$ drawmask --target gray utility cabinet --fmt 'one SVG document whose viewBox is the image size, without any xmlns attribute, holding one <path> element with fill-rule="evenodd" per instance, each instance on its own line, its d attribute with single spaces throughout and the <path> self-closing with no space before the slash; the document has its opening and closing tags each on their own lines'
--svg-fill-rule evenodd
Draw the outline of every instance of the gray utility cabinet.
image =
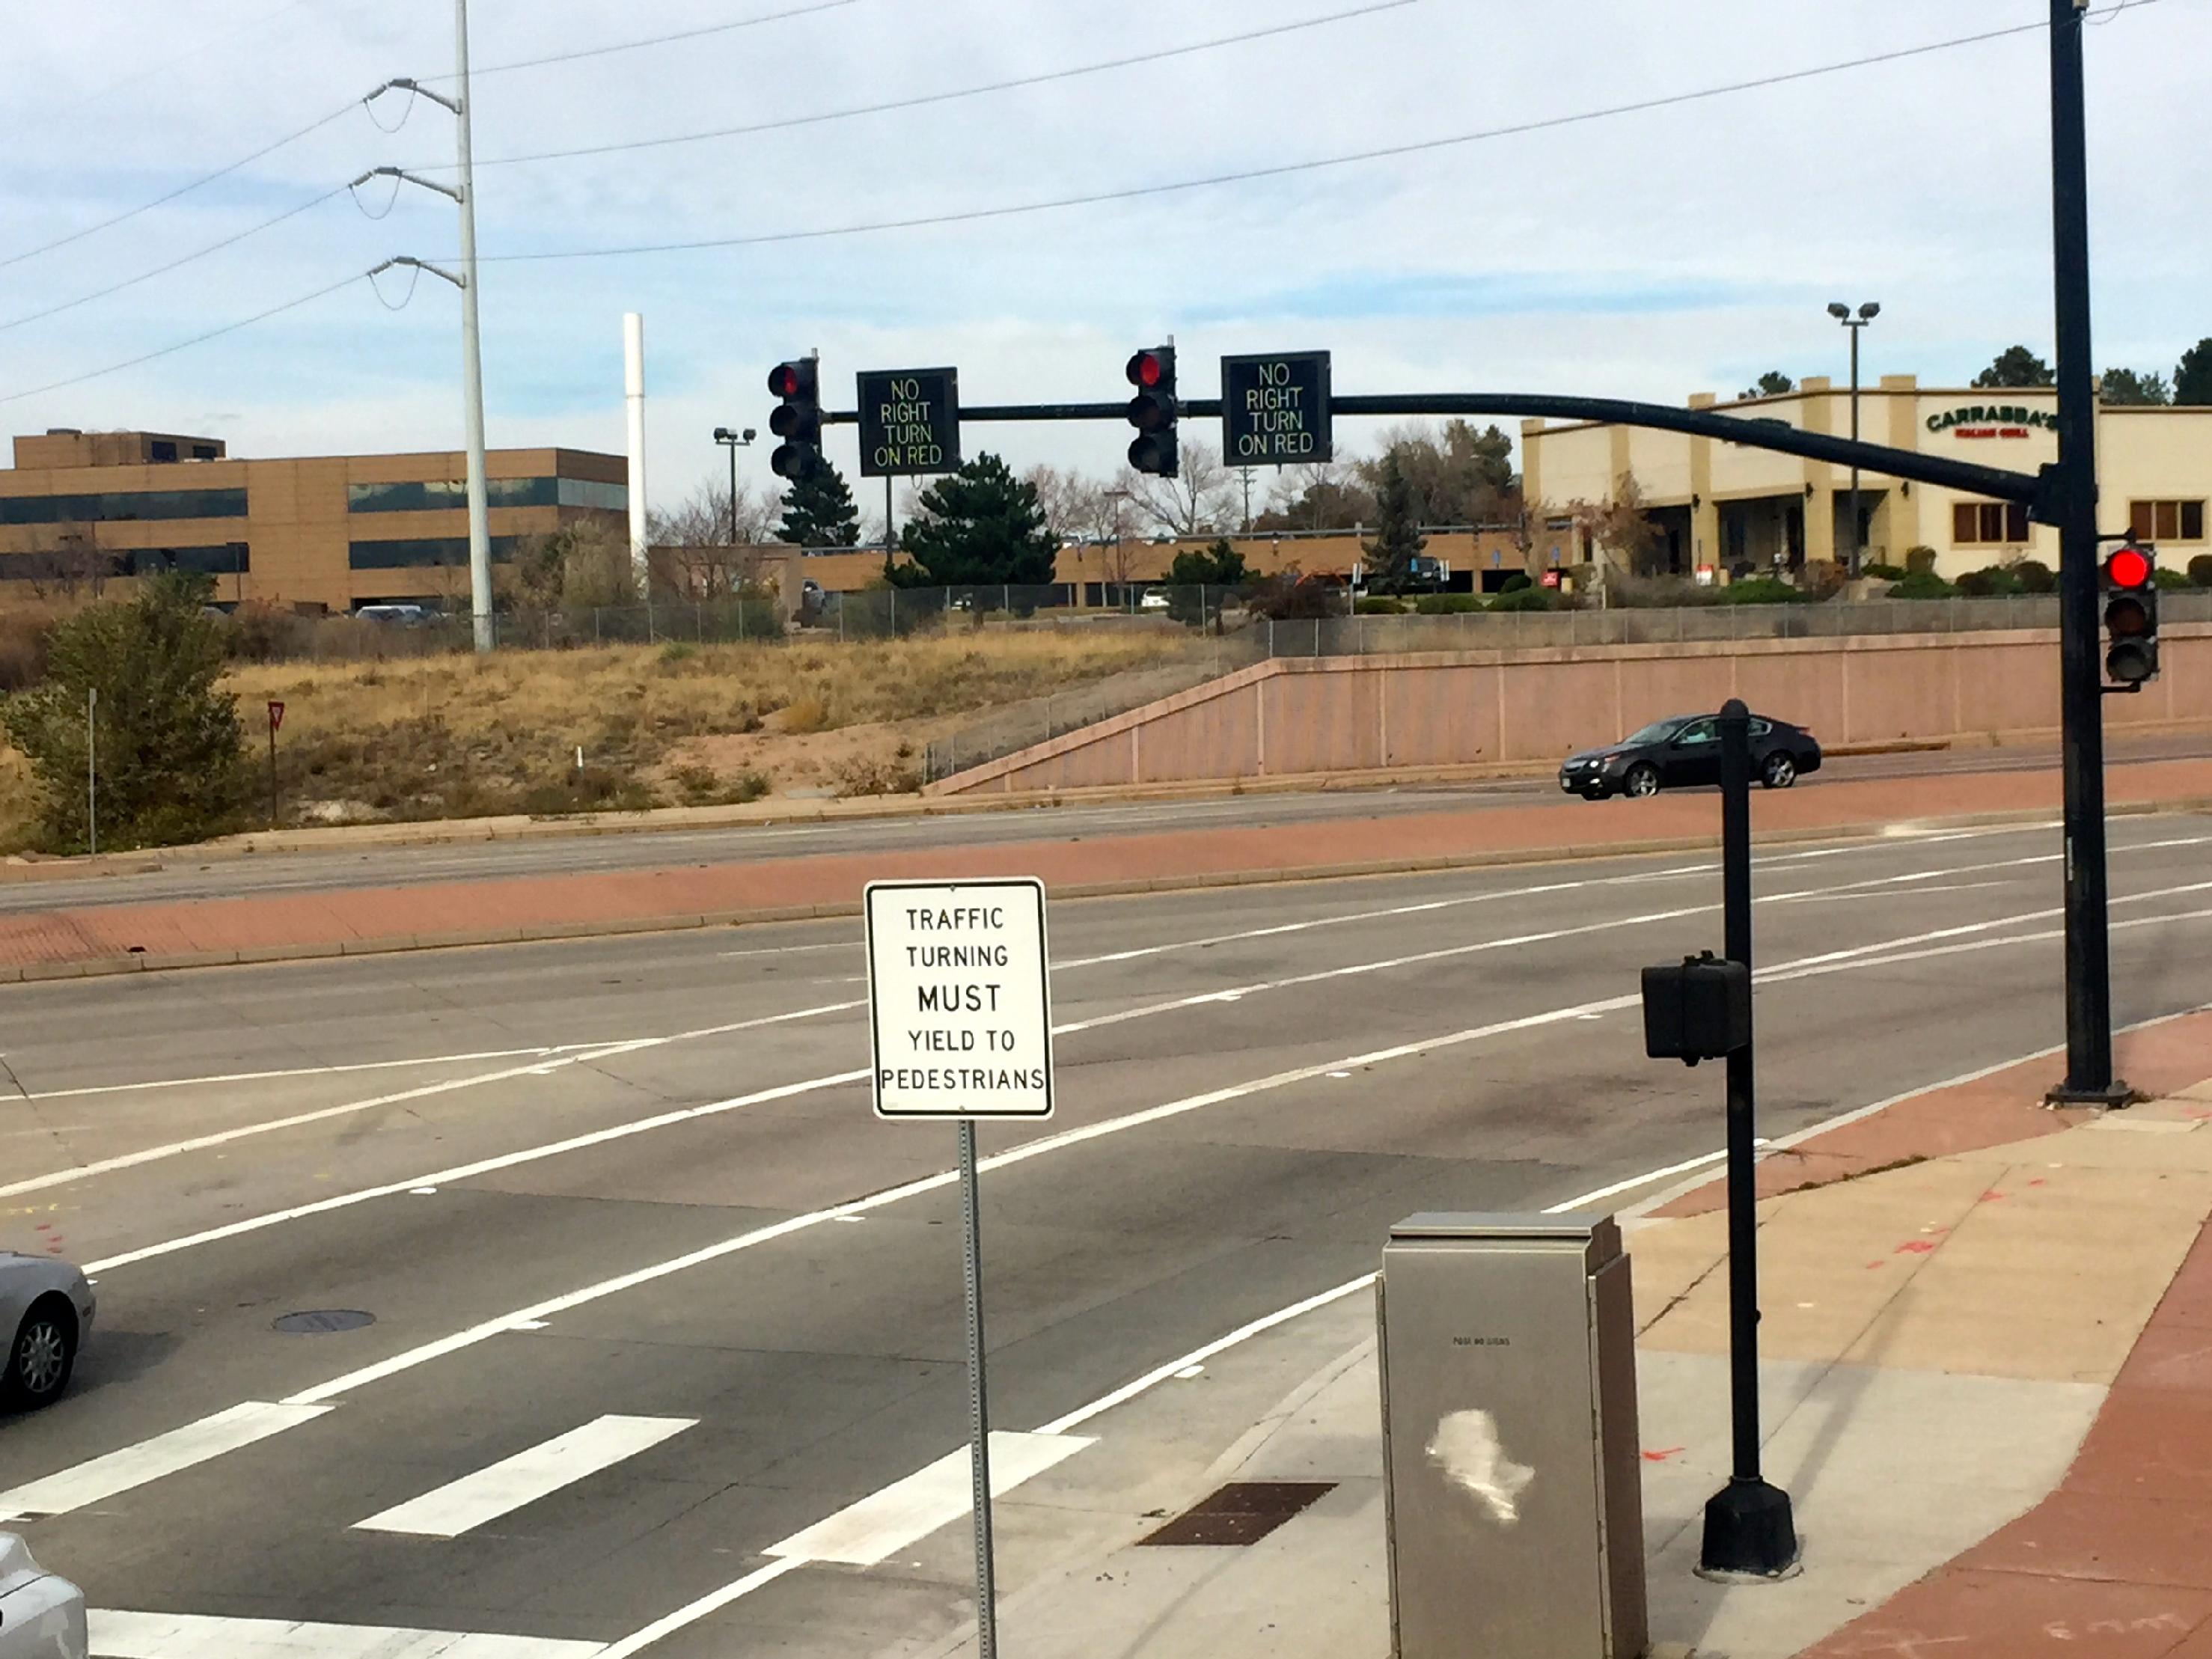
<svg viewBox="0 0 2212 1659">
<path fill-rule="evenodd" d="M 1385 1250 L 1378 1300 L 1394 1651 L 1401 1659 L 1638 1659 L 1648 1644 L 1630 1262 L 1611 1217 L 1424 1213 L 1395 1226 Z"/>
</svg>

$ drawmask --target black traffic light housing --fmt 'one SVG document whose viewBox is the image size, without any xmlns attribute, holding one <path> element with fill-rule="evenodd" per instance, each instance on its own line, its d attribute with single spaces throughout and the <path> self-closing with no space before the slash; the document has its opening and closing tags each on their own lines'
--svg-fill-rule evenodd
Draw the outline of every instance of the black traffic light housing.
<svg viewBox="0 0 2212 1659">
<path fill-rule="evenodd" d="M 1643 969 L 1642 987 L 1647 1055 L 1655 1059 L 1680 1059 L 1693 1067 L 1704 1059 L 1721 1059 L 1747 1046 L 1751 1039 L 1751 985 L 1748 969 L 1741 962 L 1715 958 L 1710 951 L 1680 962 Z"/>
<path fill-rule="evenodd" d="M 1179 409 L 1176 397 L 1175 348 L 1170 344 L 1133 353 L 1126 367 L 1126 377 L 1137 392 L 1127 407 L 1127 418 L 1139 434 L 1127 452 L 1129 464 L 1136 471 L 1171 478 L 1179 476 L 1179 452 L 1176 428 Z"/>
<path fill-rule="evenodd" d="M 820 447 L 823 421 L 818 385 L 818 362 L 811 356 L 780 363 L 768 376 L 768 387 L 780 400 L 769 422 L 770 432 L 782 441 L 769 458 L 773 472 L 793 482 L 811 475 L 824 465 Z"/>
<path fill-rule="evenodd" d="M 2131 690 L 2158 677 L 2158 591 L 2154 549 L 2130 539 L 2107 556 L 2100 572 L 2106 641 L 2106 675 L 2115 688 Z"/>
</svg>

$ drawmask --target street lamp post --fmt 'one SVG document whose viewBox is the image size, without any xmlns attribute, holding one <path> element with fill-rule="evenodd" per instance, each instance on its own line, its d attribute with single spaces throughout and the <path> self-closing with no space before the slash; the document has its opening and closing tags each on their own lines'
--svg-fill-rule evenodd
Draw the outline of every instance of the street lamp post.
<svg viewBox="0 0 2212 1659">
<path fill-rule="evenodd" d="M 757 434 L 755 428 L 744 428 L 741 434 L 723 427 L 716 427 L 713 434 L 714 441 L 726 448 L 729 455 L 730 482 L 729 491 L 729 518 L 730 542 L 734 546 L 739 540 L 738 507 L 737 453 L 739 448 L 751 446 Z"/>
<path fill-rule="evenodd" d="M 1843 302 L 1832 302 L 1826 309 L 1850 333 L 1850 436 L 1854 443 L 1860 439 L 1860 380 L 1859 353 L 1860 332 L 1881 311 L 1878 302 L 1862 303 L 1856 315 Z M 1850 548 L 1847 568 L 1849 574 L 1855 579 L 1862 574 L 1863 544 L 1860 514 L 1860 474 L 1856 464 L 1850 471 L 1849 518 Z"/>
</svg>

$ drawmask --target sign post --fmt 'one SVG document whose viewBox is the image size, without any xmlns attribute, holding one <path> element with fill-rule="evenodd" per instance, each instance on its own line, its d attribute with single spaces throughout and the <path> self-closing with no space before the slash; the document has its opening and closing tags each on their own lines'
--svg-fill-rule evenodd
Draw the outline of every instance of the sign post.
<svg viewBox="0 0 2212 1659">
<path fill-rule="evenodd" d="M 271 699 L 267 702 L 269 745 L 270 828 L 277 829 L 279 819 L 279 800 L 276 757 L 276 735 L 285 712 L 284 702 Z"/>
<path fill-rule="evenodd" d="M 1052 1111 L 1051 1034 L 1043 887 L 1035 878 L 1000 878 L 952 883 L 878 882 L 868 884 L 865 897 L 874 1110 L 882 1118 L 957 1121 L 963 1221 L 979 1656 L 996 1659 L 995 1601 L 975 1125 L 980 1119 L 1048 1119 Z"/>
<path fill-rule="evenodd" d="M 1224 461 L 1231 466 L 1292 465 L 1330 460 L 1333 452 L 1329 353 L 1323 351 L 1223 357 L 1221 361 Z"/>
<path fill-rule="evenodd" d="M 951 472 L 961 466 L 957 370 L 952 367 L 927 369 L 861 373 L 857 375 L 860 475 L 864 477 L 915 476 Z"/>
</svg>

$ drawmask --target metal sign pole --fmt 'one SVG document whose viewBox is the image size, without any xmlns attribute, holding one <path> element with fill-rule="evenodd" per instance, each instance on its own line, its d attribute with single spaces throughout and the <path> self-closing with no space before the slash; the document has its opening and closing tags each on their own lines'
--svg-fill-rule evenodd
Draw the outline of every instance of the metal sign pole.
<svg viewBox="0 0 2212 1659">
<path fill-rule="evenodd" d="M 88 688 L 88 855 L 96 856 L 98 851 L 96 791 L 96 713 L 98 692 L 97 686 Z"/>
<path fill-rule="evenodd" d="M 978 1188 L 975 1121 L 964 1119 L 957 1125 L 963 1232 L 963 1271 L 969 1366 L 973 1504 L 979 1659 L 995 1659 L 997 1646 L 983 1313 L 981 1297 Z"/>
</svg>

